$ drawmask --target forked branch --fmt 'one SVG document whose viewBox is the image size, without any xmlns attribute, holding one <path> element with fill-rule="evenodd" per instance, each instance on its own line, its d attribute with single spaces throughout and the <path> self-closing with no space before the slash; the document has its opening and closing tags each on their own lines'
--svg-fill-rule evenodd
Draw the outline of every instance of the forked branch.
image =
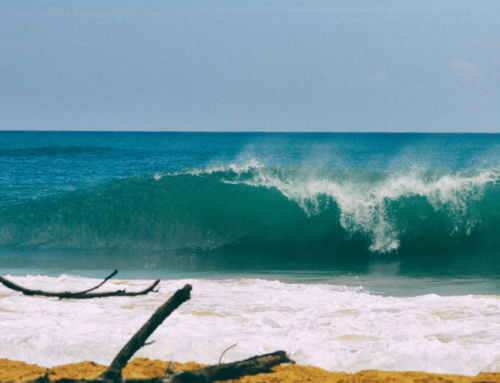
<svg viewBox="0 0 500 383">
<path fill-rule="evenodd" d="M 156 293 L 155 287 L 159 284 L 160 280 L 156 280 L 153 284 L 146 289 L 138 292 L 127 292 L 124 290 L 120 290 L 111 292 L 99 293 L 90 293 L 103 285 L 107 281 L 115 276 L 119 272 L 116 270 L 103 280 L 99 285 L 87 290 L 79 292 L 51 292 L 40 290 L 29 289 L 21 286 L 9 280 L 2 276 L 0 276 L 0 283 L 13 290 L 18 291 L 28 296 L 39 296 L 54 297 L 62 299 L 87 299 L 120 296 L 136 296 L 145 295 L 152 291 Z"/>
</svg>

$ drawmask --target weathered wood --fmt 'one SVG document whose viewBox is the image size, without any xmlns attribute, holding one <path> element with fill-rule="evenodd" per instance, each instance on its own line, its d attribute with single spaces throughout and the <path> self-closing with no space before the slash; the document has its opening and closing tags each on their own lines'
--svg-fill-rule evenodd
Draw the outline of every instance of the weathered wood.
<svg viewBox="0 0 500 383">
<path fill-rule="evenodd" d="M 148 379 L 125 379 L 120 376 L 115 379 L 114 382 L 125 383 L 210 383 L 235 379 L 250 375 L 256 375 L 262 373 L 273 373 L 272 367 L 285 363 L 295 363 L 287 357 L 285 351 L 279 351 L 274 353 L 252 357 L 252 358 L 245 360 L 227 364 L 219 364 L 196 370 L 190 371 L 179 371 L 168 376 Z M 83 380 L 63 379 L 56 381 L 59 383 L 101 383 L 110 381 L 102 376 L 94 380 Z M 27 383 L 52 383 L 47 375 L 36 380 Z"/>
<path fill-rule="evenodd" d="M 89 293 L 100 287 L 106 282 L 117 274 L 117 269 L 115 271 L 103 280 L 99 285 L 87 290 L 79 292 L 51 292 L 40 290 L 32 290 L 18 285 L 2 276 L 0 276 L 0 283 L 11 289 L 22 293 L 28 296 L 39 296 L 54 297 L 62 299 L 87 299 L 120 296 L 120 297 L 127 296 L 136 296 L 145 295 L 151 292 L 157 292 L 153 289 L 159 284 L 160 280 L 156 280 L 153 284 L 146 289 L 138 292 L 127 292 L 124 290 L 120 290 L 112 292 L 98 293 Z"/>
<path fill-rule="evenodd" d="M 190 293 L 192 286 L 188 284 L 181 289 L 177 290 L 169 300 L 159 308 L 156 311 L 151 317 L 129 341 L 122 349 L 115 358 L 106 372 L 102 374 L 100 378 L 107 381 L 117 381 L 121 376 L 121 372 L 135 352 L 145 345 L 147 339 L 164 320 L 176 309 L 183 303 L 190 299 Z"/>
<path fill-rule="evenodd" d="M 258 356 L 245 360 L 227 364 L 219 364 L 196 370 L 188 371 L 178 372 L 166 378 L 161 379 L 163 383 L 208 383 L 236 379 L 249 375 L 256 375 L 262 373 L 273 373 L 272 367 L 285 363 L 294 363 L 287 355 L 284 351 L 279 351 L 274 353 Z"/>
</svg>

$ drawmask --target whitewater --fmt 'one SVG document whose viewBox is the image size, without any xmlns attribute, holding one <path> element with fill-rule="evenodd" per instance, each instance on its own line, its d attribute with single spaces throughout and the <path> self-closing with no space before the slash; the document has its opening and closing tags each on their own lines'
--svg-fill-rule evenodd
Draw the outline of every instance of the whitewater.
<svg viewBox="0 0 500 383">
<path fill-rule="evenodd" d="M 472 375 L 500 369 L 500 299 L 500 235 L 500 135 L 361 134 L 110 133 L 70 132 L 0 132 L 0 274 L 26 287 L 58 291 L 84 290 L 118 267 L 120 279 L 108 282 L 101 290 L 139 290 L 161 277 L 161 292 L 133 298 L 122 297 L 76 301 L 24 296 L 0 285 L 0 356 L 46 366 L 90 360 L 107 365 L 130 337 L 175 290 L 187 283 L 193 284 L 192 299 L 171 316 L 150 338 L 156 342 L 140 350 L 136 356 L 183 362 L 215 363 L 226 348 L 238 342 L 223 358 L 228 362 L 267 352 L 286 350 L 296 362 L 336 371 L 354 372 L 367 369 L 408 370 Z"/>
<path fill-rule="evenodd" d="M 273 351 L 286 350 L 297 363 L 316 366 L 329 370 L 354 372 L 370 369 L 402 371 L 409 370 L 474 375 L 482 371 L 498 371 L 500 364 L 498 341 L 500 334 L 500 301 L 498 296 L 473 295 L 446 297 L 431 294 L 404 298 L 371 294 L 362 287 L 319 284 L 302 284 L 241 278 L 221 280 L 193 279 L 160 282 L 160 292 L 133 298 L 127 297 L 71 301 L 37 297 L 26 297 L 0 286 L 0 357 L 48 366 L 91 360 L 108 365 L 120 349 L 157 308 L 177 289 L 188 283 L 193 284 L 192 299 L 183 305 L 161 325 L 151 337 L 155 342 L 139 351 L 135 356 L 182 362 L 194 360 L 200 363 L 216 364 L 223 350 L 238 342 L 224 357 L 225 363 Z M 87 289 L 100 280 L 64 275 L 57 278 L 41 276 L 11 277 L 13 281 L 28 287 L 62 291 Z M 104 286 L 103 291 L 125 288 L 130 291 L 145 289 L 151 280 L 119 280 Z"/>
</svg>

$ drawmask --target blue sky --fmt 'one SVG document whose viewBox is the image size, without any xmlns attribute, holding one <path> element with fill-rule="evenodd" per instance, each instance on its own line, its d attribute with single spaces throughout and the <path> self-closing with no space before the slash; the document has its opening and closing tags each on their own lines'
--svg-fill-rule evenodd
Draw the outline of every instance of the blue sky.
<svg viewBox="0 0 500 383">
<path fill-rule="evenodd" d="M 0 0 L 0 129 L 71 130 L 225 131 L 436 132 L 500 132 L 500 1 L 251 1 L 46 1 Z"/>
</svg>

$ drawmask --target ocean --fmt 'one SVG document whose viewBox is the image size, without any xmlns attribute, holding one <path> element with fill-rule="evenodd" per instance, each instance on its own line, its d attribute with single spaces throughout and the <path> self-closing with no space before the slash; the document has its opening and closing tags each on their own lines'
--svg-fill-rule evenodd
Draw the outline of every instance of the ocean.
<svg viewBox="0 0 500 383">
<path fill-rule="evenodd" d="M 157 342 L 139 351 L 136 356 L 168 360 L 216 363 L 223 350 L 238 342 L 224 357 L 228 362 L 283 348 L 298 362 L 337 371 L 353 372 L 368 369 L 413 370 L 474 375 L 481 371 L 500 371 L 500 234 L 500 135 L 488 134 L 214 133 L 50 132 L 1 131 L 0 136 L 0 274 L 28 287 L 62 291 L 86 288 L 117 268 L 120 274 L 101 289 L 139 289 L 158 277 L 162 279 L 160 292 L 142 297 L 98 299 L 77 302 L 23 296 L 0 285 L 0 356 L 47 366 L 90 360 L 106 364 L 160 304 L 185 283 L 193 283 L 192 300 L 182 306 L 150 337 Z"/>
</svg>

